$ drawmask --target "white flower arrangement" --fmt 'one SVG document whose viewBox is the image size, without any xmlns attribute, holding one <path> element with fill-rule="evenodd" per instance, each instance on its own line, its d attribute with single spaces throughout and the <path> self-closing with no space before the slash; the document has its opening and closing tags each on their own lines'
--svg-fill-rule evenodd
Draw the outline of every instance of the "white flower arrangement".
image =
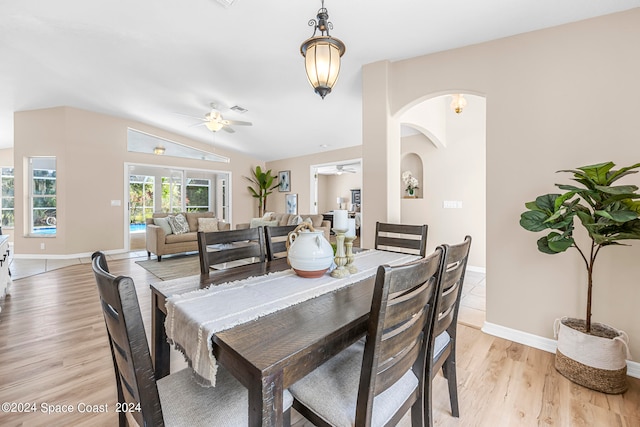
<svg viewBox="0 0 640 427">
<path fill-rule="evenodd" d="M 411 171 L 406 171 L 402 173 L 402 180 L 406 187 L 405 189 L 409 194 L 413 195 L 414 191 L 414 190 L 419 188 L 419 183 L 417 179 L 413 176 Z"/>
</svg>

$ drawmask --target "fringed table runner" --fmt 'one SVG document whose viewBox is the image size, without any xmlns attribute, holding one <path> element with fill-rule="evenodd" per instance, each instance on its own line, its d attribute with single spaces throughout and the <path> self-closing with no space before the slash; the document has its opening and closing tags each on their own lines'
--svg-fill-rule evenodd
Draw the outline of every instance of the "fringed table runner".
<svg viewBox="0 0 640 427">
<path fill-rule="evenodd" d="M 332 292 L 375 275 L 378 266 L 386 264 L 391 265 L 399 265 L 416 260 L 418 256 L 375 250 L 368 250 L 355 255 L 355 264 L 359 271 L 347 277 L 339 279 L 331 277 L 328 272 L 323 277 L 312 279 L 299 277 L 291 269 L 213 286 L 169 297 L 166 302 L 167 315 L 165 325 L 168 341 L 183 353 L 196 373 L 200 378 L 203 385 L 215 385 L 217 365 L 212 349 L 212 337 L 215 333 L 258 318 L 324 294 Z M 199 282 L 199 275 L 161 283 L 163 290 L 171 289 L 172 281 L 177 285 L 190 281 Z"/>
</svg>

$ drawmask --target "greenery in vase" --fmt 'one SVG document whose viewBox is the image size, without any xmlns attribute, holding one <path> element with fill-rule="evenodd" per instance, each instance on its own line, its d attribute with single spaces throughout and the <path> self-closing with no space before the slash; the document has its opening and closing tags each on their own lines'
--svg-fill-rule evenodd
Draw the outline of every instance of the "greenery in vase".
<svg viewBox="0 0 640 427">
<path fill-rule="evenodd" d="M 580 167 L 575 170 L 562 170 L 557 172 L 573 173 L 573 180 L 582 186 L 556 184 L 557 188 L 566 191 L 562 194 L 544 194 L 525 204 L 528 210 L 521 214 L 520 225 L 527 230 L 535 232 L 551 230 L 537 241 L 539 251 L 548 254 L 555 254 L 563 252 L 570 248 L 575 248 L 582 258 L 587 272 L 588 280 L 586 316 L 586 333 L 591 333 L 591 313 L 594 263 L 599 252 L 604 246 L 621 245 L 620 240 L 640 239 L 640 203 L 637 185 L 611 185 L 617 180 L 630 174 L 637 173 L 635 169 L 640 168 L 640 163 L 614 171 L 614 162 L 604 163 Z M 590 247 L 582 248 L 577 245 L 573 237 L 574 219 L 577 216 L 591 240 Z"/>
<path fill-rule="evenodd" d="M 276 177 L 270 174 L 273 172 L 270 170 L 263 172 L 260 166 L 256 166 L 255 170 L 252 170 L 252 177 L 244 177 L 248 180 L 253 183 L 255 187 L 247 186 L 247 188 L 253 197 L 258 199 L 258 204 L 259 216 L 262 217 L 266 209 L 267 196 L 272 194 L 272 190 L 278 187 L 278 183 L 273 184 Z"/>
</svg>

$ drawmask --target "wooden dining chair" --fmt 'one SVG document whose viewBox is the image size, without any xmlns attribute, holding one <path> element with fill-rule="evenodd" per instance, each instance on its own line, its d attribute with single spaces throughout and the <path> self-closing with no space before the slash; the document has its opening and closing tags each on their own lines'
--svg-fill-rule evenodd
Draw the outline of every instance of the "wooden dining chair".
<svg viewBox="0 0 640 427">
<path fill-rule="evenodd" d="M 118 402 L 126 411 L 119 412 L 119 426 L 128 426 L 127 411 L 139 426 L 213 426 L 240 426 L 248 424 L 248 390 L 223 367 L 218 367 L 215 387 L 203 387 L 195 381 L 190 367 L 156 381 L 139 305 L 133 280 L 129 277 L 111 275 L 103 252 L 95 252 L 92 256 L 92 266 L 97 284 L 116 376 Z M 290 425 L 290 409 L 293 398 L 285 389 L 283 400 L 285 424 Z"/>
<path fill-rule="evenodd" d="M 428 426 L 432 426 L 432 391 L 431 382 L 441 368 L 448 383 L 451 411 L 454 417 L 459 417 L 459 410 L 457 390 L 456 359 L 456 341 L 457 319 L 465 274 L 471 242 L 471 237 L 467 235 L 462 243 L 454 245 L 442 245 L 444 252 L 443 270 L 441 274 L 441 285 L 437 302 L 432 336 L 427 345 L 427 372 L 425 386 L 425 418 Z"/>
<path fill-rule="evenodd" d="M 252 259 L 252 262 L 265 262 L 264 234 L 263 227 L 257 227 L 248 229 L 208 232 L 198 232 L 197 237 L 201 274 L 209 274 L 211 266 L 222 264 L 233 261 Z"/>
<path fill-rule="evenodd" d="M 443 252 L 439 247 L 434 253 L 413 263 L 395 267 L 383 266 L 378 267 L 366 339 L 355 343 L 291 386 L 290 390 L 294 397 L 294 408 L 314 424 L 322 426 L 372 426 L 395 425 L 410 408 L 412 426 L 423 426 L 424 408 L 423 392 L 424 388 L 426 347 L 433 322 L 435 301 L 440 283 L 439 275 Z"/>
<path fill-rule="evenodd" d="M 411 225 L 376 222 L 375 243 L 374 248 L 406 253 L 417 254 L 424 257 L 426 253 L 426 249 L 428 225 Z"/>
<path fill-rule="evenodd" d="M 267 259 L 271 261 L 277 258 L 286 257 L 287 247 L 286 245 L 289 233 L 295 230 L 296 225 L 288 225 L 284 226 L 267 226 L 264 228 L 265 234 L 266 249 Z"/>
</svg>

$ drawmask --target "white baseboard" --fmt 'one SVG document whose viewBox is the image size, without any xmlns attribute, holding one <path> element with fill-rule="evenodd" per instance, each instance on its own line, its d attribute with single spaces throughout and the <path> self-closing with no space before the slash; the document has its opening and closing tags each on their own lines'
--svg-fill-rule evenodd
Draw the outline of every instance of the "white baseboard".
<svg viewBox="0 0 640 427">
<path fill-rule="evenodd" d="M 93 252 L 85 252 L 87 253 L 65 254 L 61 255 L 51 254 L 13 254 L 13 259 L 52 259 L 61 260 L 83 258 L 90 258 Z M 114 250 L 108 250 L 102 251 L 107 255 L 112 255 L 126 253 L 128 252 L 123 249 L 118 249 Z"/>
<path fill-rule="evenodd" d="M 513 329 L 487 322 L 485 322 L 482 328 L 482 331 L 488 334 L 549 352 L 555 353 L 557 346 L 557 340 L 542 337 L 525 332 Z M 636 378 L 640 378 L 640 363 L 627 360 L 627 375 Z"/>
<path fill-rule="evenodd" d="M 471 266 L 467 265 L 467 270 L 480 273 L 486 274 L 486 269 L 485 267 L 481 267 Z"/>
</svg>

